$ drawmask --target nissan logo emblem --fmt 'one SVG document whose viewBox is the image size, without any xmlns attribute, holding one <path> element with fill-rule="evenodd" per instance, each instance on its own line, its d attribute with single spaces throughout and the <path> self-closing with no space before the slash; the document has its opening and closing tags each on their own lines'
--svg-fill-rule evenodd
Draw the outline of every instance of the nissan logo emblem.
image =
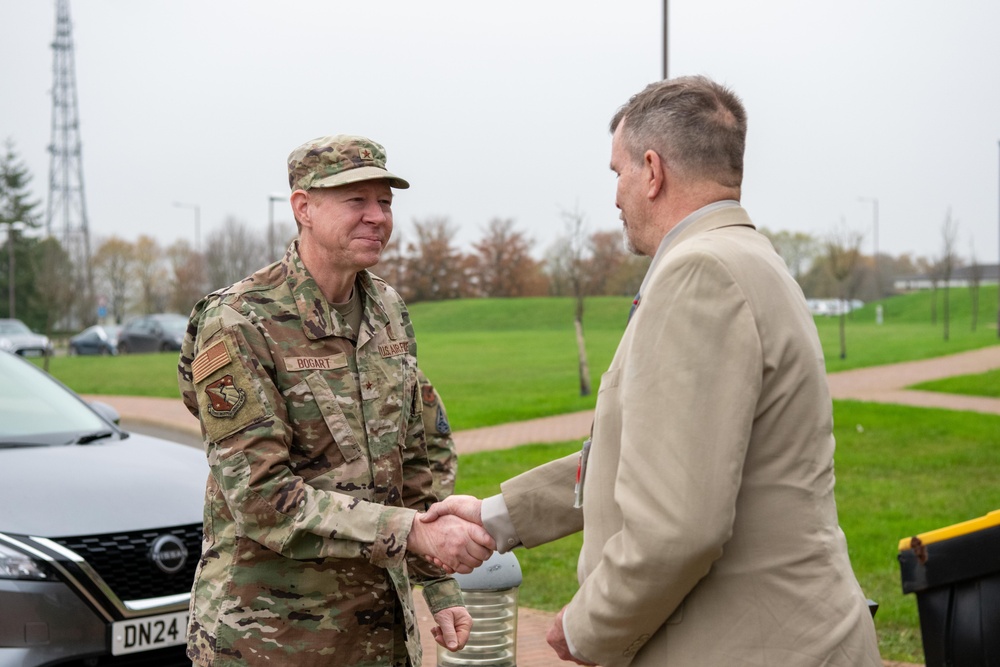
<svg viewBox="0 0 1000 667">
<path fill-rule="evenodd" d="M 153 543 L 150 549 L 149 558 L 160 570 L 167 574 L 175 574 L 183 568 L 188 559 L 188 551 L 185 545 L 177 536 L 167 534 L 159 536 Z"/>
</svg>

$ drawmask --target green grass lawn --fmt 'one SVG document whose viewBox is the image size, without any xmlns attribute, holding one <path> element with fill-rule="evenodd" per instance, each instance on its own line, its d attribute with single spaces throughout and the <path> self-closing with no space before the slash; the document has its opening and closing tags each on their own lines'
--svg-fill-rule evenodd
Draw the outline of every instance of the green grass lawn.
<svg viewBox="0 0 1000 667">
<path fill-rule="evenodd" d="M 997 333 L 997 287 L 992 285 L 980 289 L 980 308 L 975 330 L 972 329 L 971 299 L 968 289 L 950 289 L 951 312 L 948 341 L 944 340 L 942 293 L 938 293 L 937 322 L 931 322 L 931 293 L 923 292 L 889 298 L 879 302 L 883 306 L 884 324 L 876 324 L 876 303 L 872 303 L 846 316 L 846 358 L 840 360 L 839 317 L 816 317 L 817 327 L 822 342 L 828 371 L 833 372 L 855 368 L 936 357 L 1000 343 Z"/>
<path fill-rule="evenodd" d="M 996 485 L 1000 417 L 974 414 L 839 401 L 835 405 L 837 452 L 837 495 L 841 521 L 849 541 L 853 565 L 866 593 L 881 604 L 876 620 L 884 659 L 922 661 L 915 597 L 901 595 L 896 550 L 900 538 L 983 515 L 1000 507 L 1000 485 Z M 563 298 L 465 300 L 415 304 L 410 308 L 418 338 L 420 363 L 444 397 L 455 430 L 593 408 L 600 377 L 612 358 L 629 310 L 629 297 L 588 298 L 584 322 L 593 393 L 580 398 L 572 300 Z M 876 325 L 873 304 L 851 314 L 846 323 L 848 358 L 840 360 L 837 318 L 816 318 L 829 372 L 931 357 L 998 344 L 996 325 L 996 286 L 981 291 L 982 310 L 976 330 L 972 331 L 968 290 L 952 290 L 951 340 L 943 341 L 943 322 L 930 323 L 930 294 L 922 293 L 884 300 L 884 324 Z M 80 393 L 178 397 L 175 353 L 111 357 L 55 357 L 49 361 L 52 374 Z M 521 554 L 525 577 L 522 604 L 556 611 L 575 591 L 575 563 L 581 540 L 576 536 Z M 501 481 L 525 469 L 579 448 L 578 442 L 557 445 L 537 445 L 461 457 L 458 491 L 480 496 L 495 493 Z M 956 380 L 954 386 L 934 383 L 940 389 L 996 396 L 998 373 Z"/>
<path fill-rule="evenodd" d="M 601 374 L 607 369 L 625 324 L 630 305 L 627 297 L 596 297 L 587 300 L 584 321 L 592 394 L 580 397 L 576 341 L 573 325 L 574 300 L 568 298 L 476 299 L 415 303 L 410 310 L 417 334 L 419 363 L 440 391 L 455 429 L 464 429 L 593 408 Z M 943 341 L 942 323 L 929 323 L 929 295 L 915 294 L 885 300 L 885 324 L 875 325 L 873 304 L 853 313 L 846 323 L 848 358 L 839 360 L 839 335 L 837 318 L 816 318 L 830 372 L 859 367 L 926 358 L 997 344 L 996 321 L 996 288 L 982 290 L 983 311 L 976 331 L 971 331 L 967 290 L 952 290 L 952 320 L 950 341 Z M 52 374 L 80 393 L 178 397 L 175 353 L 110 357 L 57 357 L 49 360 Z"/>
<path fill-rule="evenodd" d="M 952 377 L 918 384 L 911 387 L 915 389 L 956 394 L 1000 398 L 1000 369 L 996 369 L 984 373 Z"/>
<path fill-rule="evenodd" d="M 881 604 L 875 620 L 883 659 L 923 662 L 915 595 L 902 595 L 897 557 L 899 539 L 984 515 L 1000 506 L 1000 485 L 996 485 L 997 451 L 1000 446 L 1000 416 L 841 401 L 835 402 L 837 499 L 841 524 L 848 540 L 852 563 L 865 594 Z M 576 589 L 576 560 L 581 544 L 580 534 L 534 549 L 516 551 L 525 575 L 519 598 L 524 606 L 556 611 L 571 598 Z M 579 442 L 552 445 L 530 445 L 511 450 L 464 455 L 460 462 L 456 492 L 481 496 L 497 493 L 502 481 L 535 465 L 578 450 Z"/>
</svg>

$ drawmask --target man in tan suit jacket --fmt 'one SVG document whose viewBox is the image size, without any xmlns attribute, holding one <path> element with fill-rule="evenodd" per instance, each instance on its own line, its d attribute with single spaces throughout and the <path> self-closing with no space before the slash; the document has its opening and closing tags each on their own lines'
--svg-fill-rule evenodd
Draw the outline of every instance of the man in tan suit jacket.
<svg viewBox="0 0 1000 667">
<path fill-rule="evenodd" d="M 654 83 L 632 98 L 614 117 L 611 167 L 618 177 L 616 200 L 629 249 L 653 258 L 614 359 L 601 380 L 589 453 L 582 471 L 582 513 L 574 507 L 574 482 L 580 457 L 576 455 L 544 465 L 502 484 L 502 494 L 483 502 L 456 495 L 426 517 L 451 512 L 482 521 L 503 551 L 519 543 L 529 548 L 583 528 L 584 541 L 578 567 L 580 588 L 549 630 L 549 642 L 563 660 L 607 666 L 744 665 L 783 667 L 881 665 L 872 618 L 851 567 L 834 500 L 832 410 L 819 338 L 802 293 L 782 261 L 739 204 L 746 124 L 743 105 L 731 91 L 701 76 Z"/>
</svg>

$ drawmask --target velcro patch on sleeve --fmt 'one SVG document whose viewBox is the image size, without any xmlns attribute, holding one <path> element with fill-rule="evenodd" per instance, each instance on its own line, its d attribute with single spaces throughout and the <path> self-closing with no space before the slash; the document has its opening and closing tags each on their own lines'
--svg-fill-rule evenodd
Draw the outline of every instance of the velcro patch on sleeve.
<svg viewBox="0 0 1000 667">
<path fill-rule="evenodd" d="M 224 340 L 219 340 L 208 348 L 200 353 L 193 362 L 191 367 L 193 376 L 193 382 L 197 383 L 215 371 L 230 363 L 232 360 L 231 356 L 225 344 Z"/>
</svg>

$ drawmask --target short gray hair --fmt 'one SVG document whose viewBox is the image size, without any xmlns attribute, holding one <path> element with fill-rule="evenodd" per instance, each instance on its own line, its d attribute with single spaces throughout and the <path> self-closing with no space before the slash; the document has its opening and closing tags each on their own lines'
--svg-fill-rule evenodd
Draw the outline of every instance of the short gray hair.
<svg viewBox="0 0 1000 667">
<path fill-rule="evenodd" d="M 726 87 L 703 76 L 692 76 L 666 80 L 651 84 L 635 95 L 617 111 L 610 124 L 612 134 L 623 123 L 621 136 L 627 151 L 633 159 L 640 162 L 646 150 L 653 150 L 674 169 L 688 177 L 712 180 L 728 187 L 739 187 L 742 181 L 747 121 L 746 112 L 739 97 Z"/>
</svg>

